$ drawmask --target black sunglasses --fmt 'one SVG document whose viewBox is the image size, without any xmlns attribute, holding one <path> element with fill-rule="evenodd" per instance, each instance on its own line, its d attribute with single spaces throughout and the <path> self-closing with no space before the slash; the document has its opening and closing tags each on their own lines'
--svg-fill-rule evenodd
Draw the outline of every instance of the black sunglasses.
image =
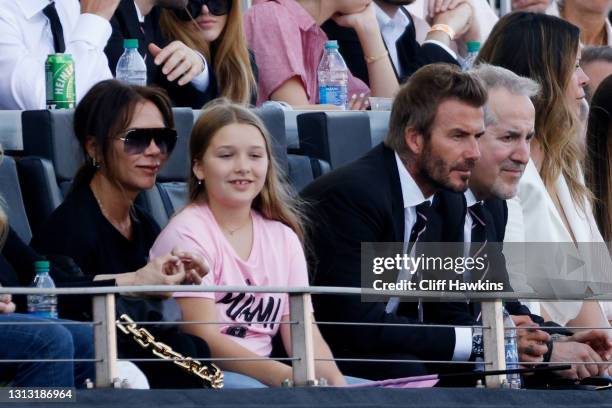
<svg viewBox="0 0 612 408">
<path fill-rule="evenodd" d="M 232 0 L 189 0 L 185 9 L 173 10 L 175 14 L 180 20 L 188 22 L 197 17 L 201 14 L 202 8 L 205 4 L 212 15 L 219 16 L 226 15 L 231 11 L 232 5 Z"/>
<path fill-rule="evenodd" d="M 137 128 L 127 130 L 123 135 L 123 137 L 116 137 L 124 142 L 124 152 L 130 155 L 141 154 L 150 146 L 152 140 L 155 141 L 156 146 L 159 148 L 162 154 L 170 154 L 173 150 L 177 141 L 177 133 L 175 129 L 169 128 Z"/>
</svg>

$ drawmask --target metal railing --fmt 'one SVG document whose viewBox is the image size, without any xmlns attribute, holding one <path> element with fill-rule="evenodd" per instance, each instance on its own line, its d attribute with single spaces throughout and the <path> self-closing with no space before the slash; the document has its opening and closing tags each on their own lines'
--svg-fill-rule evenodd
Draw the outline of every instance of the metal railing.
<svg viewBox="0 0 612 408">
<path fill-rule="evenodd" d="M 326 360 L 315 358 L 313 339 L 313 324 L 323 325 L 398 326 L 417 327 L 421 326 L 447 328 L 455 325 L 369 323 L 365 322 L 315 322 L 309 308 L 311 294 L 324 295 L 339 294 L 356 296 L 371 292 L 360 288 L 322 287 L 299 287 L 293 288 L 277 287 L 225 286 L 129 286 L 125 287 L 97 287 L 45 289 L 31 288 L 2 288 L 3 293 L 24 294 L 93 295 L 93 322 L 73 324 L 91 324 L 94 328 L 95 359 L 86 361 L 94 361 L 96 365 L 96 387 L 111 387 L 117 376 L 117 347 L 115 311 L 115 296 L 122 293 L 161 292 L 189 292 L 288 293 L 290 310 L 290 320 L 276 323 L 291 325 L 291 343 L 292 357 L 277 360 L 292 361 L 293 371 L 293 383 L 298 386 L 308 386 L 316 384 L 315 369 L 315 362 Z M 504 343 L 503 308 L 501 299 L 521 299 L 524 295 L 514 293 L 479 293 L 478 297 L 481 304 L 482 326 L 463 326 L 482 329 L 484 349 L 484 365 L 488 370 L 504 370 L 506 366 L 505 362 Z M 461 295 L 444 292 L 423 292 L 375 291 L 378 296 L 394 296 L 413 301 L 419 298 L 435 298 L 456 301 Z M 390 360 L 380 359 L 340 358 L 335 361 L 373 361 L 395 363 L 428 363 L 473 364 L 473 362 L 456 361 Z M 504 376 L 486 376 L 486 385 L 490 388 L 497 388 L 501 386 Z M 169 322 L 166 324 L 218 324 L 222 322 L 182 321 L 184 322 Z M 203 361 L 227 361 L 246 360 L 236 358 L 197 359 Z M 128 359 L 130 361 L 159 361 L 156 359 Z M 160 322 L 135 322 L 139 324 L 160 324 Z M 264 360 L 268 358 L 263 357 L 249 360 Z"/>
</svg>

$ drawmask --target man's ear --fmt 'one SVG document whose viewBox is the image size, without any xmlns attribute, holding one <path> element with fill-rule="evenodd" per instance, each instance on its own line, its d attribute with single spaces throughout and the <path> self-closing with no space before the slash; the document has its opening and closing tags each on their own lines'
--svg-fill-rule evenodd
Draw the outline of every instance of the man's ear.
<svg viewBox="0 0 612 408">
<path fill-rule="evenodd" d="M 414 155 L 419 155 L 423 152 L 424 146 L 424 137 L 422 133 L 413 128 L 406 127 L 404 131 L 404 139 L 407 149 Z"/>
</svg>

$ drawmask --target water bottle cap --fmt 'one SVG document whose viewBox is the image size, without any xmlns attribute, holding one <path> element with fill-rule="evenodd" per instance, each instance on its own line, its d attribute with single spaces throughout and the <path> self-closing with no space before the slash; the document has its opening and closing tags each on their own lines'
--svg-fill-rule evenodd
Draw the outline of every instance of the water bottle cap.
<svg viewBox="0 0 612 408">
<path fill-rule="evenodd" d="M 129 49 L 137 49 L 138 47 L 138 39 L 124 39 L 124 48 Z"/>
<path fill-rule="evenodd" d="M 478 52 L 480 49 L 480 42 L 474 41 L 470 41 L 466 43 L 468 52 Z"/>
<path fill-rule="evenodd" d="M 338 42 L 335 40 L 328 40 L 325 45 L 325 49 L 339 49 Z"/>
<path fill-rule="evenodd" d="M 48 272 L 50 268 L 50 262 L 48 261 L 38 261 L 34 262 L 34 267 L 37 272 L 44 272 L 42 271 Z"/>
</svg>

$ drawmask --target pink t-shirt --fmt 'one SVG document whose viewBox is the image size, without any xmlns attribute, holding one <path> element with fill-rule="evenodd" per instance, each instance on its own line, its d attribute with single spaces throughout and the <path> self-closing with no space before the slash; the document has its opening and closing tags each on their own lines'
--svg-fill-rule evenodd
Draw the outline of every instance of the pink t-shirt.
<svg viewBox="0 0 612 408">
<path fill-rule="evenodd" d="M 293 287 L 305 287 L 309 285 L 305 256 L 300 242 L 296 234 L 287 226 L 277 221 L 272 221 L 264 218 L 255 210 L 251 211 L 253 223 L 253 246 L 249 257 L 246 262 L 239 257 L 220 229 L 209 207 L 204 204 L 191 204 L 171 219 L 169 223 L 159 235 L 150 252 L 151 258 L 168 253 L 175 247 L 201 255 L 210 264 L 210 272 L 203 280 L 203 285 L 227 285 Z M 175 297 L 200 297 L 214 299 L 216 305 L 218 321 L 225 322 L 220 327 L 221 332 L 251 351 L 261 356 L 269 356 L 272 350 L 271 339 L 277 333 L 279 325 L 274 323 L 289 314 L 288 294 L 245 293 L 205 293 L 185 292 L 175 294 Z"/>
<path fill-rule="evenodd" d="M 245 31 L 249 47 L 254 52 L 259 72 L 257 106 L 269 99 L 271 94 L 289 79 L 296 76 L 300 78 L 304 86 L 310 103 L 316 105 L 319 101 L 318 92 L 317 69 L 324 52 L 324 47 L 328 37 L 311 16 L 296 0 L 270 0 L 263 2 L 258 2 L 248 9 L 244 17 Z M 368 86 L 349 72 L 349 95 L 369 92 Z"/>
</svg>

